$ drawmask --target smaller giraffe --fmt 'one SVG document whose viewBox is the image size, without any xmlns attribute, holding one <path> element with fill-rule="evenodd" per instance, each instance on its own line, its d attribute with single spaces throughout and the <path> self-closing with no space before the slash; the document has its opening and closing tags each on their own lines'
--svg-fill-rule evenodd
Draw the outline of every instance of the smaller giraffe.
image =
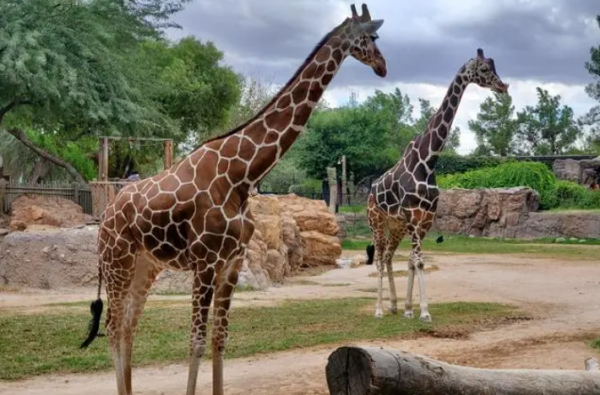
<svg viewBox="0 0 600 395">
<path fill-rule="evenodd" d="M 469 84 L 473 83 L 499 93 L 508 93 L 508 84 L 503 83 L 496 71 L 493 59 L 485 57 L 482 49 L 478 49 L 476 57 L 471 59 L 461 67 L 451 83 L 440 107 L 430 119 L 424 133 L 417 136 L 409 143 L 397 164 L 386 172 L 373 183 L 368 200 L 368 211 L 367 216 L 374 243 L 367 247 L 367 264 L 371 264 L 375 261 L 379 272 L 378 283 L 378 297 L 375 314 L 377 318 L 383 316 L 382 295 L 384 268 L 387 272 L 390 294 L 390 310 L 393 314 L 397 313 L 397 299 L 392 264 L 393 255 L 402 239 L 407 233 L 411 240 L 412 249 L 408 265 L 408 281 L 404 317 L 413 318 L 412 295 L 415 271 L 418 275 L 420 295 L 420 320 L 431 322 L 425 291 L 424 268 L 422 249 L 422 242 L 433 223 L 438 203 L 439 192 L 435 176 L 435 166 L 439 156 L 443 149 L 464 92 Z"/>
</svg>

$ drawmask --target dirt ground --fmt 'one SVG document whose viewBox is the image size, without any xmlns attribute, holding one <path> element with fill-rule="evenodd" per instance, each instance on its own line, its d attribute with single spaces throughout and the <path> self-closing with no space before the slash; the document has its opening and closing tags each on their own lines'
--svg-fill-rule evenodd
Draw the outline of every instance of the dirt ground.
<svg viewBox="0 0 600 395">
<path fill-rule="evenodd" d="M 429 303 L 448 301 L 476 301 L 503 302 L 518 305 L 535 318 L 477 332 L 465 339 L 421 338 L 414 340 L 395 340 L 364 342 L 358 344 L 378 345 L 418 353 L 452 363 L 489 368 L 584 369 L 584 358 L 600 355 L 588 346 L 588 340 L 598 335 L 600 310 L 600 264 L 596 261 L 570 261 L 542 258 L 528 258 L 504 255 L 432 255 L 426 261 L 427 265 L 436 265 L 440 269 L 425 276 Z M 230 395 L 313 394 L 328 394 L 324 372 L 328 356 L 339 344 L 279 353 L 257 357 L 225 361 L 226 393 Z M 234 306 L 250 305 L 270 305 L 286 299 L 312 299 L 354 296 L 373 296 L 377 279 L 369 276 L 376 268 L 362 266 L 354 269 L 335 269 L 315 276 L 294 277 L 285 285 L 272 288 L 264 292 L 242 292 L 237 294 Z M 33 395 L 117 394 L 113 372 L 92 374 L 49 375 L 16 382 L 0 382 L 0 394 Z M 187 367 L 184 363 L 135 369 L 133 376 L 134 394 L 177 395 L 185 393 Z M 92 288 L 72 290 L 0 292 L 0 308 L 34 311 L 48 303 L 70 301 L 88 301 L 95 295 Z M 198 394 L 211 393 L 211 363 L 205 361 L 201 367 Z M 396 281 L 401 307 L 406 287 L 406 278 L 399 277 Z M 166 296 L 152 295 L 151 299 L 180 299 L 188 302 L 189 296 Z M 398 262 L 394 269 L 405 269 L 406 262 Z M 416 285 L 414 301 L 418 306 L 418 289 Z M 344 252 L 353 256 L 357 252 Z M 398 319 L 404 319 L 400 313 Z"/>
</svg>

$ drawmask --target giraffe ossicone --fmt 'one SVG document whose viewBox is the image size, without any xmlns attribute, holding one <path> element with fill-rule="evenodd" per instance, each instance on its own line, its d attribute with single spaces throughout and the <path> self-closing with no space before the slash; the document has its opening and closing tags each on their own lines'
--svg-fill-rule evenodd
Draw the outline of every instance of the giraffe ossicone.
<svg viewBox="0 0 600 395">
<path fill-rule="evenodd" d="M 128 185 L 119 192 L 103 213 L 98 233 L 99 273 L 98 303 L 104 280 L 108 299 L 106 325 L 119 395 L 132 395 L 131 362 L 133 336 L 153 281 L 163 269 L 187 270 L 193 273 L 191 338 L 187 395 L 195 395 L 199 365 L 207 346 L 207 328 L 209 308 L 214 301 L 212 331 L 213 395 L 223 395 L 223 359 L 231 302 L 248 243 L 254 232 L 254 224 L 247 199 L 259 181 L 264 178 L 291 146 L 303 129 L 317 103 L 348 55 L 372 68 L 376 75 L 383 77 L 387 74 L 386 61 L 375 43 L 383 20 L 372 20 L 367 6 L 363 4 L 360 17 L 352 5 L 352 17 L 347 18 L 322 39 L 287 83 L 270 102 L 249 121 L 225 134 L 206 141 L 178 163 L 156 175 Z M 102 309 L 101 302 L 92 306 L 93 323 L 88 338 L 82 346 L 87 346 L 97 335 Z"/>
<path fill-rule="evenodd" d="M 390 311 L 395 314 L 397 310 L 397 299 L 392 262 L 394 254 L 400 242 L 406 235 L 410 237 L 412 248 L 408 264 L 407 289 L 404 314 L 405 318 L 414 318 L 412 299 L 415 271 L 418 278 L 420 295 L 420 319 L 427 322 L 431 321 L 425 290 L 424 266 L 422 250 L 422 242 L 433 223 L 437 209 L 439 191 L 435 176 L 435 165 L 448 137 L 463 94 L 469 84 L 473 83 L 496 92 L 507 94 L 509 85 L 504 83 L 497 74 L 494 59 L 484 57 L 483 49 L 478 48 L 475 57 L 466 62 L 460 69 L 452 81 L 440 106 L 430 119 L 424 132 L 413 139 L 405 149 L 399 161 L 372 184 L 367 204 L 367 217 L 372 236 L 372 244 L 367 247 L 367 264 L 376 263 L 378 274 L 378 295 L 375 313 L 376 318 L 383 316 L 382 298 L 384 269 L 387 273 L 390 296 Z"/>
</svg>

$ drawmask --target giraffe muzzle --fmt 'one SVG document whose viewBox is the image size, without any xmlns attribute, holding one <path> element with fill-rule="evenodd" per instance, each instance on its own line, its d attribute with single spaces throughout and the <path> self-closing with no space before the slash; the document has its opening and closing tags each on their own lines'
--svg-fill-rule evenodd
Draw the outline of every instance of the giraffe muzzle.
<svg viewBox="0 0 600 395">
<path fill-rule="evenodd" d="M 381 61 L 376 61 L 374 65 L 372 66 L 374 71 L 377 76 L 382 77 L 386 77 L 387 73 L 387 68 L 386 64 L 384 60 L 379 60 Z"/>
<path fill-rule="evenodd" d="M 508 93 L 509 84 L 506 84 L 500 81 L 499 81 L 490 89 L 494 92 L 499 93 Z"/>
</svg>

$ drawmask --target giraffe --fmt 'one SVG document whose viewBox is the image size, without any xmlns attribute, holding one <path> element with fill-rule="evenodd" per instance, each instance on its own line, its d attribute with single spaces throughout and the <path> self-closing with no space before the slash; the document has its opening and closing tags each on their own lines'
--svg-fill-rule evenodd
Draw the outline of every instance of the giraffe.
<svg viewBox="0 0 600 395">
<path fill-rule="evenodd" d="M 373 241 L 367 248 L 367 264 L 372 264 L 375 259 L 378 271 L 378 295 L 375 313 L 376 318 L 383 317 L 382 295 L 384 266 L 388 276 L 390 297 L 390 312 L 397 314 L 397 299 L 392 264 L 392 258 L 402 238 L 408 234 L 412 245 L 408 266 L 408 281 L 404 317 L 413 318 L 412 298 L 415 270 L 419 279 L 420 302 L 420 319 L 428 323 L 432 320 L 427 303 L 423 270 L 422 242 L 433 222 L 437 208 L 439 193 L 435 177 L 435 165 L 443 149 L 464 92 L 469 84 L 473 83 L 496 92 L 508 94 L 508 84 L 503 83 L 496 71 L 493 59 L 485 57 L 482 49 L 477 49 L 476 57 L 471 59 L 460 68 L 450 85 L 439 109 L 432 115 L 424 132 L 413 139 L 405 149 L 400 160 L 373 183 L 368 197 L 367 217 Z"/>
<path fill-rule="evenodd" d="M 193 275 L 192 316 L 187 395 L 195 395 L 200 361 L 205 354 L 209 308 L 213 303 L 212 339 L 213 395 L 223 395 L 223 359 L 228 330 L 230 306 L 247 245 L 254 231 L 254 224 L 247 199 L 257 184 L 277 163 L 299 136 L 317 103 L 346 58 L 350 56 L 370 67 L 378 77 L 384 78 L 387 74 L 386 60 L 375 43 L 384 20 L 372 20 L 367 6 L 363 3 L 361 16 L 351 4 L 352 15 L 323 37 L 289 81 L 262 110 L 244 124 L 220 136 L 207 140 L 175 165 L 152 177 L 130 184 L 121 190 L 103 212 L 98 234 L 99 270 L 98 297 L 91 304 L 92 320 L 88 337 L 80 347 L 86 348 L 97 335 L 102 310 L 101 289 L 104 279 L 108 300 L 106 325 L 119 395 L 132 395 L 131 360 L 134 333 L 153 281 L 163 269 L 191 271 Z"/>
</svg>

